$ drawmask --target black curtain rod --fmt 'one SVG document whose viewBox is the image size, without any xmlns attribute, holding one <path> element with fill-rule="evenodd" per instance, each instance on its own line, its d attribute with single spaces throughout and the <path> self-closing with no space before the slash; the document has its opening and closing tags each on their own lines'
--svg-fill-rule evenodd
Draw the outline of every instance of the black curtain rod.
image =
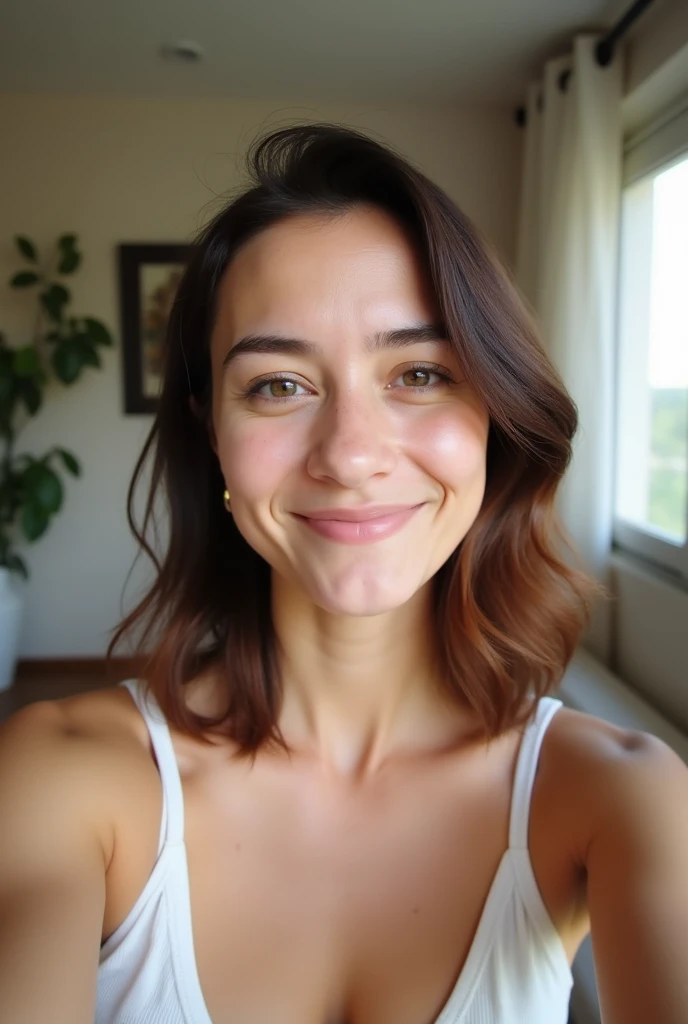
<svg viewBox="0 0 688 1024">
<path fill-rule="evenodd" d="M 597 44 L 595 48 L 595 57 L 599 66 L 604 67 L 613 61 L 615 44 L 621 39 L 635 22 L 655 0 L 636 0 L 612 28 Z M 525 106 L 520 106 L 515 113 L 516 123 L 520 126 L 526 125 L 527 115 Z M 569 68 L 559 75 L 559 86 L 562 91 L 566 90 L 571 73 Z"/>
</svg>

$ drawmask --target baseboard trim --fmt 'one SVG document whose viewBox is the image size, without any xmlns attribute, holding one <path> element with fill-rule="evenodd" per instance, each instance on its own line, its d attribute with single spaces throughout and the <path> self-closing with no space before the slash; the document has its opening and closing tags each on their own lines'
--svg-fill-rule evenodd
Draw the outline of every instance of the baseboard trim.
<svg viewBox="0 0 688 1024">
<path fill-rule="evenodd" d="M 81 678 L 85 676 L 100 678 L 115 678 L 122 679 L 137 675 L 141 667 L 141 659 L 122 657 L 115 657 L 109 659 L 101 658 L 78 658 L 20 659 L 17 665 L 15 678 L 16 682 L 39 679 L 46 681 L 62 679 L 66 676 Z"/>
</svg>

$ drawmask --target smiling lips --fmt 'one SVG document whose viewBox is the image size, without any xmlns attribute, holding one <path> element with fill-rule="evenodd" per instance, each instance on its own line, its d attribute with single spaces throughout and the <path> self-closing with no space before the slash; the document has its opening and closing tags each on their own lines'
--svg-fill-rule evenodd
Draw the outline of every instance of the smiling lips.
<svg viewBox="0 0 688 1024">
<path fill-rule="evenodd" d="M 395 505 L 371 507 L 356 509 L 329 509 L 295 516 L 316 532 L 327 538 L 341 543 L 356 544 L 367 543 L 385 538 L 400 530 L 422 504 L 412 505 Z"/>
</svg>

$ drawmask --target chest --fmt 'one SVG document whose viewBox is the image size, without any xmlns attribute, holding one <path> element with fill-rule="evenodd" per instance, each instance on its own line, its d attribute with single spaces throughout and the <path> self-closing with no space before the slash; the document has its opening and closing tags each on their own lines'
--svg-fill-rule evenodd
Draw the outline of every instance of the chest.
<svg viewBox="0 0 688 1024">
<path fill-rule="evenodd" d="M 371 1024 L 388 1019 L 398 1024 L 429 1024 L 436 1019 L 462 971 L 474 941 L 486 899 L 508 843 L 508 821 L 514 749 L 504 746 L 502 756 L 482 765 L 435 764 L 384 778 L 364 792 L 342 791 L 315 780 L 267 770 L 210 766 L 182 773 L 191 925 L 198 981 L 213 1024 L 275 1020 L 297 1024 Z M 161 806 L 157 772 L 138 804 L 139 813 L 122 823 L 119 861 L 110 866 L 105 924 L 112 931 L 134 905 L 154 862 Z M 566 902 L 565 881 L 546 868 L 552 859 L 545 858 L 544 882 L 554 908 Z"/>
</svg>

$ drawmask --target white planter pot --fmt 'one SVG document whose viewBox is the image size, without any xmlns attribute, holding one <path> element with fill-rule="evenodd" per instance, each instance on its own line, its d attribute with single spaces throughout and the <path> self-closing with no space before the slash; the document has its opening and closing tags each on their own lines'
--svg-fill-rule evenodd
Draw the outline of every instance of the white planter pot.
<svg viewBox="0 0 688 1024">
<path fill-rule="evenodd" d="M 0 567 L 0 692 L 9 688 L 13 683 L 18 653 L 23 607 L 23 601 L 15 578 L 6 567 Z"/>
</svg>

